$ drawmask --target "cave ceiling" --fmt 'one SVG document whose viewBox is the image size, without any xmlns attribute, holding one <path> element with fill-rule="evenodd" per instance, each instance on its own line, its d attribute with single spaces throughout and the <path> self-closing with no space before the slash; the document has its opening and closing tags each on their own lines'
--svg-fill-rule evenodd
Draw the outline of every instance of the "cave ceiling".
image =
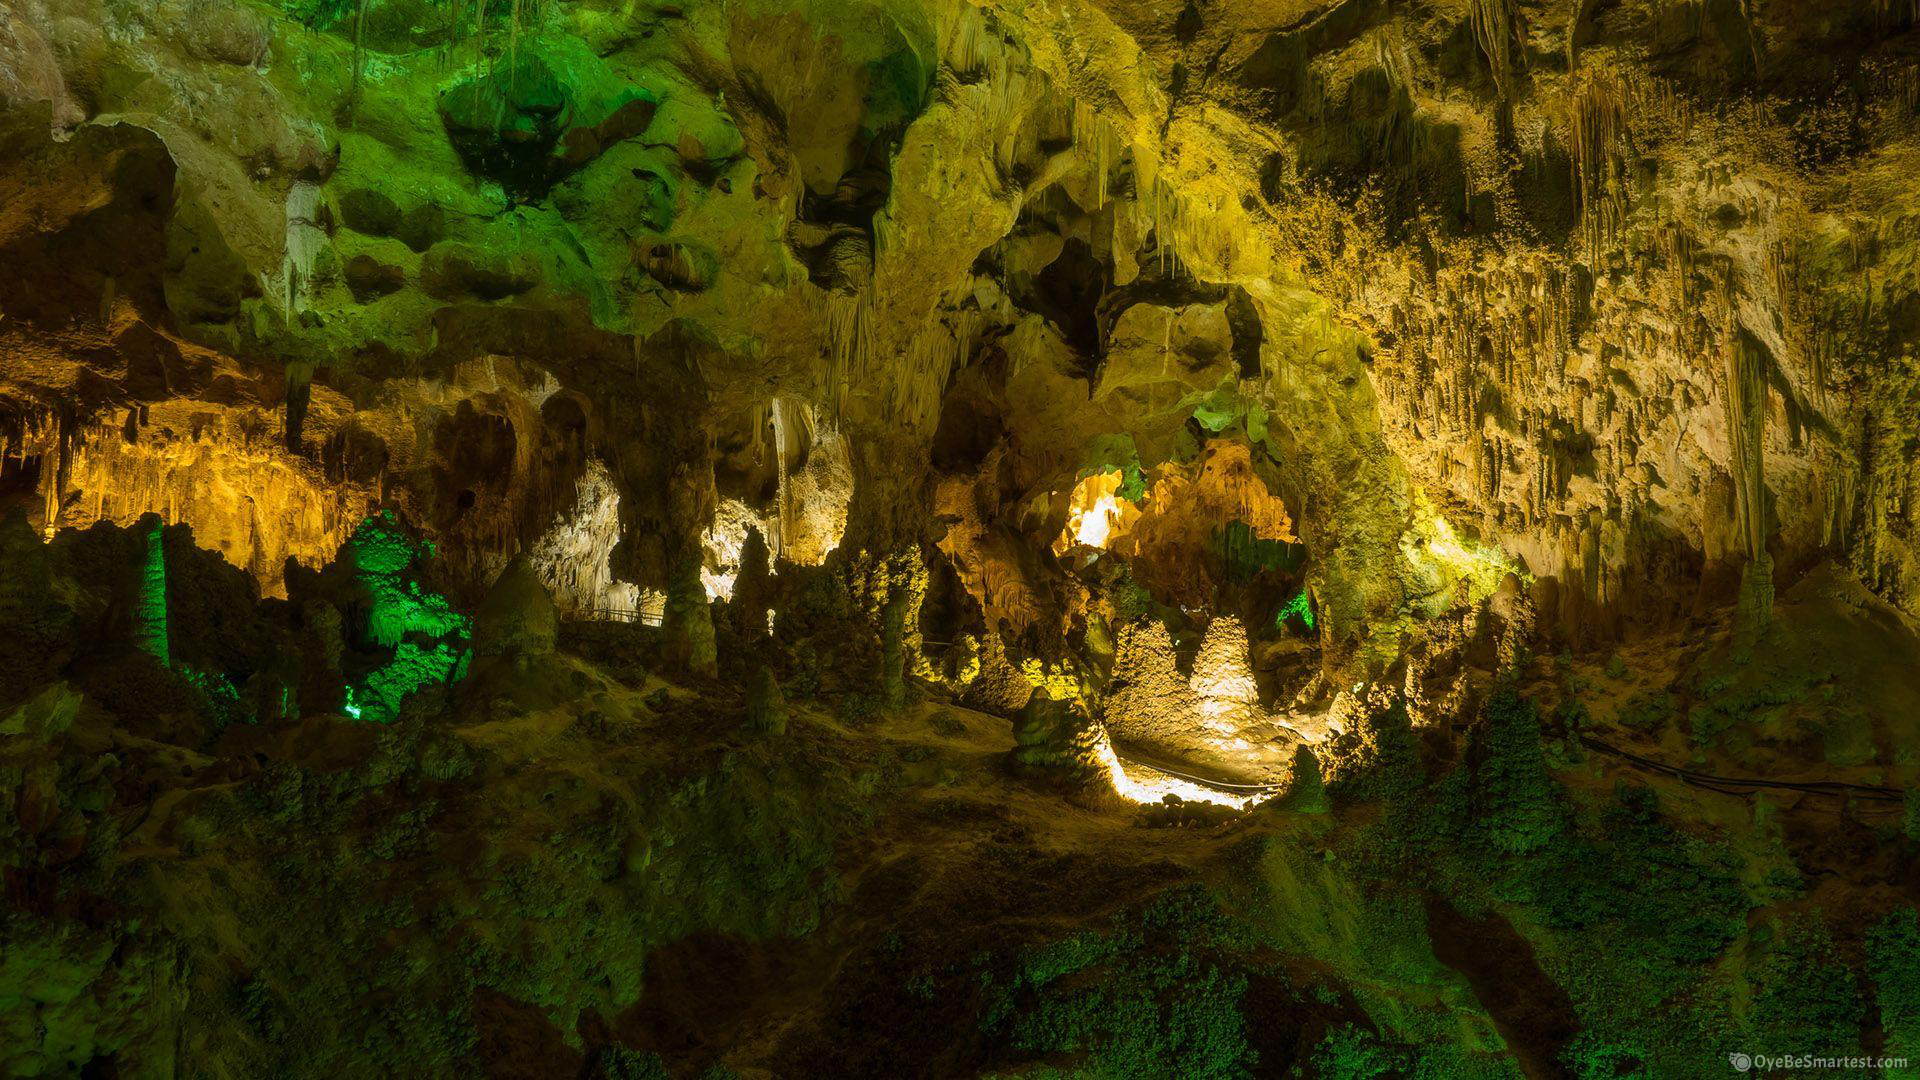
<svg viewBox="0 0 1920 1080">
<path fill-rule="evenodd" d="M 1028 623 L 1048 570 L 986 543 L 995 527 L 1041 549 L 1060 532 L 1077 481 L 1106 468 L 1191 483 L 1209 442 L 1243 443 L 1262 485 L 1288 507 L 1330 641 L 1363 658 L 1465 582 L 1521 576 L 1553 634 L 1606 638 L 1632 618 L 1681 618 L 1748 556 L 1750 519 L 1771 559 L 1793 567 L 1836 552 L 1885 600 L 1920 613 L 1920 565 L 1913 542 L 1915 73 L 1909 13 L 1896 4 L 1242 0 L 535 2 L 519 4 L 22 1 L 1 17 L 0 414 L 7 422 L 8 491 L 42 529 L 162 512 L 275 590 L 286 559 L 319 566 L 372 507 L 400 506 L 478 582 L 564 524 L 598 512 L 612 579 L 661 588 L 673 551 L 724 518 L 793 531 L 796 555 L 816 561 L 837 542 L 878 550 L 978 531 L 957 561 L 982 606 Z M 1763 462 L 1758 492 L 1743 493 L 1747 457 Z"/>
</svg>

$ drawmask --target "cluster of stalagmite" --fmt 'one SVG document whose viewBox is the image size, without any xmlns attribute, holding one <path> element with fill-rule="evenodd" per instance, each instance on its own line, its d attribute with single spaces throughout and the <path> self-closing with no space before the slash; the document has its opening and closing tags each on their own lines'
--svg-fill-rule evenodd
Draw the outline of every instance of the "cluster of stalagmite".
<svg viewBox="0 0 1920 1080">
<path fill-rule="evenodd" d="M 1101 717 L 1116 746 L 1154 759 L 1208 763 L 1214 772 L 1270 780 L 1284 776 L 1303 737 L 1289 722 L 1300 723 L 1286 713 L 1271 713 L 1261 705 L 1261 694 L 1249 658 L 1246 628 L 1233 616 L 1220 616 L 1211 621 L 1183 673 L 1179 654 L 1164 625 L 1154 621 L 1121 629 L 1113 671 L 1113 685 L 1102 702 Z"/>
</svg>

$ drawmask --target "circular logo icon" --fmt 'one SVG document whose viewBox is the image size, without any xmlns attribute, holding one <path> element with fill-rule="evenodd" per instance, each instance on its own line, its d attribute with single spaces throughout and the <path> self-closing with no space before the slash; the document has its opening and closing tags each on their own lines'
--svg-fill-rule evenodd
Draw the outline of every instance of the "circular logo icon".
<svg viewBox="0 0 1920 1080">
<path fill-rule="evenodd" d="M 1735 1052 L 1729 1055 L 1730 1064 L 1739 1072 L 1744 1073 L 1750 1070 L 1753 1063 L 1751 1058 L 1748 1054 Z"/>
</svg>

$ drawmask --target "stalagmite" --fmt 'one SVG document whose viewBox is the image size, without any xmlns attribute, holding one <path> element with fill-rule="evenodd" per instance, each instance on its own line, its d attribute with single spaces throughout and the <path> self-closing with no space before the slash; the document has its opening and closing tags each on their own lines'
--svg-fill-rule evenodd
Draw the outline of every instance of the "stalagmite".
<svg viewBox="0 0 1920 1080">
<path fill-rule="evenodd" d="M 1247 722 L 1250 712 L 1258 705 L 1258 691 L 1248 659 L 1248 642 L 1245 626 L 1235 617 L 1223 616 L 1214 619 L 1209 625 L 1193 665 L 1193 674 L 1188 683 L 1199 700 L 1200 715 L 1210 724 L 1217 724 L 1224 730 L 1232 730 Z"/>
<path fill-rule="evenodd" d="M 678 662 L 690 672 L 711 677 L 717 675 L 717 651 L 707 592 L 700 579 L 700 554 L 697 546 L 685 545 L 669 565 L 666 595 L 665 624 Z"/>
<path fill-rule="evenodd" d="M 1017 744 L 1012 756 L 1019 765 L 1034 769 L 1048 770 L 1069 778 L 1080 779 L 1094 775 L 1098 768 L 1097 746 L 1104 736 L 1073 701 L 1060 699 L 1043 692 L 1035 692 L 1014 719 L 1014 736 Z"/>
<path fill-rule="evenodd" d="M 882 650 L 880 680 L 882 698 L 887 707 L 897 709 L 904 707 L 907 701 L 905 676 L 907 668 L 906 625 L 910 595 L 904 588 L 896 587 L 890 591 L 882 611 Z"/>
<path fill-rule="evenodd" d="M 705 555 L 701 537 L 716 514 L 717 503 L 710 447 L 704 435 L 685 433 L 678 445 L 680 456 L 667 475 L 666 510 L 669 533 L 665 538 L 666 580 L 665 626 L 671 658 L 686 670 L 709 678 L 717 674 L 716 641 L 707 588 L 702 579 Z"/>
<path fill-rule="evenodd" d="M 769 632 L 769 617 L 773 613 L 775 596 L 768 545 L 760 528 L 750 527 L 741 553 L 740 564 L 730 599 L 735 631 L 745 641 L 755 642 L 765 638 Z"/>
<path fill-rule="evenodd" d="M 1331 809 L 1326 793 L 1318 755 L 1308 746 L 1302 743 L 1296 750 L 1285 792 L 1277 804 L 1283 809 L 1306 814 L 1325 814 Z"/>
<path fill-rule="evenodd" d="M 552 598 L 531 561 L 524 554 L 515 556 L 497 578 L 475 614 L 473 632 L 473 648 L 480 657 L 500 657 L 521 661 L 547 656 L 554 651 L 558 636 L 559 614 Z"/>
<path fill-rule="evenodd" d="M 770 668 L 764 665 L 756 665 L 749 676 L 747 685 L 748 725 L 751 730 L 768 735 L 782 735 L 787 730 L 788 716 L 786 702 L 776 679 Z"/>
<path fill-rule="evenodd" d="M 142 539 L 142 556 L 138 574 L 133 611 L 135 645 L 167 666 L 171 663 L 168 618 L 167 572 L 164 543 L 164 523 L 158 515 L 148 514 L 137 523 L 137 533 Z"/>
</svg>

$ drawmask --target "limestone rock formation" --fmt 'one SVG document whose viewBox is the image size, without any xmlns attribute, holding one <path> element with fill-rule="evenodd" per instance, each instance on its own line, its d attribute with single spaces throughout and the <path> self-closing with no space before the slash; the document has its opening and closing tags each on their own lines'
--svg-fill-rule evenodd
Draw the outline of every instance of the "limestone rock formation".
<svg viewBox="0 0 1920 1080">
<path fill-rule="evenodd" d="M 664 590 L 668 565 L 637 555 L 682 530 L 659 500 L 674 462 L 628 448 L 681 444 L 678 424 L 724 433 L 743 415 L 771 417 L 777 438 L 749 440 L 774 482 L 741 500 L 779 525 L 781 553 L 818 562 L 843 530 L 901 532 L 890 495 L 819 505 L 836 469 L 924 457 L 964 415 L 1002 432 L 1006 502 L 1061 497 L 1082 469 L 1139 467 L 1257 450 L 1241 467 L 1297 512 L 1270 523 L 1225 505 L 1173 515 L 1170 527 L 1237 512 L 1259 542 L 1306 541 L 1331 645 L 1375 663 L 1391 651 L 1399 614 L 1467 567 L 1400 542 L 1443 513 L 1466 549 L 1528 572 L 1547 634 L 1613 635 L 1630 615 L 1672 616 L 1765 558 L 1791 568 L 1836 549 L 1893 602 L 1906 603 L 1898 431 L 1906 279 L 1872 272 L 1901 241 L 1885 182 L 1907 139 L 1898 42 L 1908 24 L 1863 2 L 1826 18 L 1745 9 L 1710 27 L 1638 2 L 1574 13 L 1439 3 L 1425 20 L 1382 13 L 1342 19 L 1081 0 L 1047 13 L 997 3 L 959 12 L 898 2 L 750 14 L 707 3 L 619 17 L 539 5 L 502 25 L 418 18 L 371 0 L 363 23 L 329 5 L 296 5 L 277 18 L 226 0 L 139 13 L 139 34 L 90 36 L 91 0 L 65 0 L 9 17 L 16 100 L 49 102 L 74 139 L 54 144 L 18 109 L 7 171 L 111 188 L 101 214 L 60 201 L 61 180 L 15 193 L 11 233 L 86 254 L 87 281 L 18 297 L 9 393 L 29 455 L 67 463 L 34 480 L 61 521 L 128 520 L 147 510 L 190 522 L 275 593 L 286 557 L 318 567 L 378 498 L 405 498 L 465 560 L 475 596 L 512 551 L 546 536 L 586 461 L 611 462 L 624 555 L 607 580 Z M 413 448 L 470 446 L 446 407 L 447 375 L 473 362 L 532 368 L 530 417 L 505 385 L 471 387 L 477 417 L 513 427 L 512 464 L 486 485 L 423 467 Z M 1057 588 L 1004 553 L 972 581 L 980 602 L 1029 624 Z M 1885 77 L 1886 93 L 1819 107 L 1814 56 Z M 1142 580 L 1172 598 L 1209 531 L 1141 559 Z M 1711 101 L 1749 83 L 1780 108 L 1713 113 Z M 582 461 L 549 471 L 537 443 L 584 434 Z M 169 66 L 179 77 L 133 92 L 106 73 Z M 815 51 L 806 62 L 764 53 L 764 35 L 783 32 Z M 243 455 L 193 450 L 215 415 Z M 284 453 L 243 430 L 266 424 L 296 434 Z M 973 170 L 941 164 L 959 146 L 992 147 Z M 125 426 L 144 435 L 116 453 L 96 425 Z M 222 505 L 235 486 L 261 493 L 238 519 Z M 548 378 L 591 407 L 552 411 Z M 1056 31 L 1083 42 L 1083 63 L 1045 44 Z M 42 422 L 56 399 L 78 402 L 69 420 Z M 1885 378 L 1845 358 L 1890 356 Z M 101 363 L 103 339 L 132 364 Z"/>
<path fill-rule="evenodd" d="M 788 720 L 787 706 L 777 681 L 770 668 L 758 665 L 749 677 L 747 688 L 747 723 L 752 730 L 765 734 L 777 735 L 786 732 Z"/>
<path fill-rule="evenodd" d="M 1097 767 L 1097 727 L 1074 701 L 1056 698 L 1044 693 L 1035 693 L 1014 719 L 1014 736 L 1017 744 L 1012 756 L 1018 764 L 1072 778 L 1085 778 L 1094 774 Z"/>
<path fill-rule="evenodd" d="M 1282 808 L 1299 813 L 1314 814 L 1326 814 L 1330 808 L 1318 759 L 1311 747 L 1303 744 L 1297 747 L 1285 791 L 1277 804 Z"/>
<path fill-rule="evenodd" d="M 9 0 L 0 9 L 0 1003 L 0 1073 L 27 1075 L 433 1076 L 1374 1075 L 1705 1076 L 1755 1047 L 1920 1052 L 1912 823 L 1920 692 L 1920 7 L 1898 0 Z"/>
<path fill-rule="evenodd" d="M 535 658 L 549 655 L 554 651 L 558 636 L 558 609 L 529 557 L 521 555 L 511 560 L 496 579 L 474 615 L 473 649 L 480 657 Z"/>
<path fill-rule="evenodd" d="M 1113 682 L 1101 708 L 1106 728 L 1124 750 L 1169 763 L 1175 762 L 1202 767 L 1215 774 L 1250 779 L 1283 777 L 1300 736 L 1285 725 L 1284 717 L 1265 708 L 1250 664 L 1246 631 L 1236 618 L 1224 615 L 1211 621 L 1186 674 L 1178 669 L 1178 655 L 1165 625 L 1155 620 L 1122 628 L 1113 666 Z"/>
</svg>

